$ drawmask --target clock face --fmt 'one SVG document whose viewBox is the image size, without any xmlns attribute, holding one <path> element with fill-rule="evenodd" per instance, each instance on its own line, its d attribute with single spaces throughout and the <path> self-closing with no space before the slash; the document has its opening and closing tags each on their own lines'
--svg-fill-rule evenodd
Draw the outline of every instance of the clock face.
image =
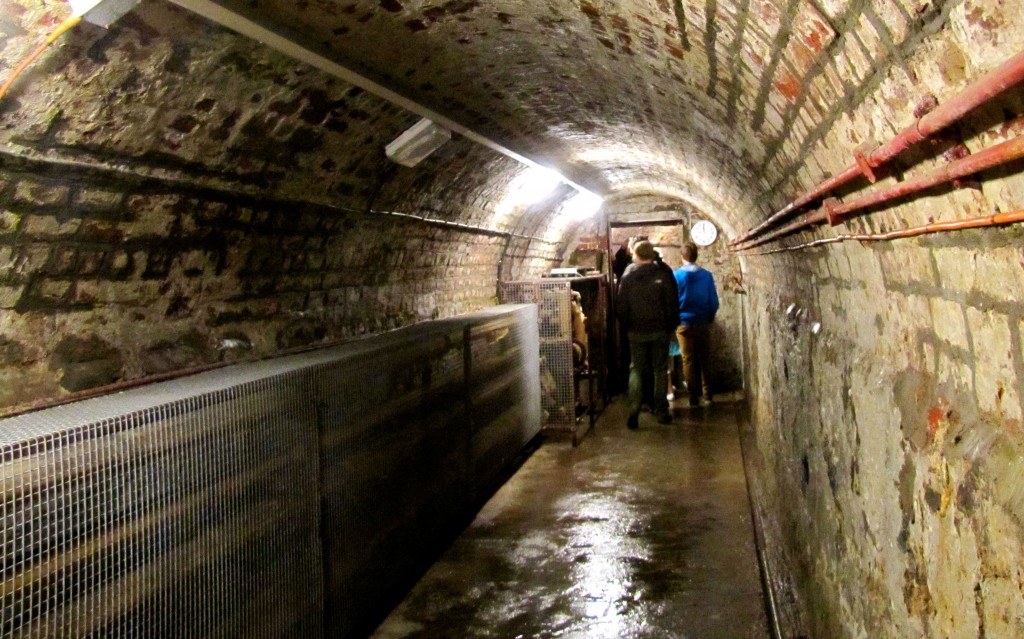
<svg viewBox="0 0 1024 639">
<path fill-rule="evenodd" d="M 710 222 L 706 220 L 701 220 L 694 224 L 690 230 L 690 237 L 693 242 L 700 246 L 708 246 L 716 240 L 717 236 L 717 228 Z"/>
</svg>

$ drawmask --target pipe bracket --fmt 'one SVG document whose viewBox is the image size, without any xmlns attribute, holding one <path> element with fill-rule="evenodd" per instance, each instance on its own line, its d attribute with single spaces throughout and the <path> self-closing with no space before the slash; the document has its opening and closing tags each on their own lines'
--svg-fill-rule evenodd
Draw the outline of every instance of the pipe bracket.
<svg viewBox="0 0 1024 639">
<path fill-rule="evenodd" d="M 876 165 L 871 162 L 870 157 L 875 147 L 866 143 L 857 147 L 853 152 L 854 159 L 859 170 L 872 184 L 877 182 L 877 177 L 874 171 Z"/>
<path fill-rule="evenodd" d="M 842 215 L 835 210 L 839 207 L 839 202 L 835 197 L 825 199 L 822 204 L 828 223 L 832 226 L 836 226 L 844 221 Z"/>
</svg>

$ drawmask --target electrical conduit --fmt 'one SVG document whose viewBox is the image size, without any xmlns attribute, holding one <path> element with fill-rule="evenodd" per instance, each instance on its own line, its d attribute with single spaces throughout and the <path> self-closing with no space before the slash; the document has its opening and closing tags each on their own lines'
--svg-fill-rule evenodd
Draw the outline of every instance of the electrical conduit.
<svg viewBox="0 0 1024 639">
<path fill-rule="evenodd" d="M 745 253 L 750 256 L 772 254 L 806 249 L 824 245 L 849 241 L 888 241 L 928 234 L 976 228 L 980 228 L 1005 225 L 1024 222 L 1024 210 L 952 221 L 932 223 L 926 225 L 877 234 L 846 234 L 817 240 L 799 245 L 768 250 Z"/>
</svg>

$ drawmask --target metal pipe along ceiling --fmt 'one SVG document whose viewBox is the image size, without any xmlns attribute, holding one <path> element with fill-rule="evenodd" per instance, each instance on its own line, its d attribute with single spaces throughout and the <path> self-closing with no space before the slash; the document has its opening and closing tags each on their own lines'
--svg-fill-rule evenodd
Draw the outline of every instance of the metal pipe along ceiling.
<svg viewBox="0 0 1024 639">
<path fill-rule="evenodd" d="M 808 249 L 829 244 L 851 241 L 871 242 L 878 241 L 888 241 L 928 234 L 1005 225 L 1024 222 L 1024 209 L 1013 212 L 935 223 L 877 234 L 845 234 L 829 238 L 820 239 L 797 245 L 761 251 L 754 251 L 743 253 L 748 256 L 768 255 L 777 253 Z"/>
<path fill-rule="evenodd" d="M 314 67 L 332 76 L 359 87 L 379 97 L 436 123 L 475 142 L 528 166 L 539 168 L 548 168 L 498 142 L 391 89 L 345 67 L 317 51 L 314 45 L 308 44 L 299 34 L 290 33 L 279 25 L 272 25 L 259 18 L 257 11 L 229 0 L 168 0 L 173 3 L 209 20 L 266 45 L 294 59 Z M 560 174 L 562 181 L 580 192 L 591 193 L 589 189 L 572 181 Z"/>
</svg>

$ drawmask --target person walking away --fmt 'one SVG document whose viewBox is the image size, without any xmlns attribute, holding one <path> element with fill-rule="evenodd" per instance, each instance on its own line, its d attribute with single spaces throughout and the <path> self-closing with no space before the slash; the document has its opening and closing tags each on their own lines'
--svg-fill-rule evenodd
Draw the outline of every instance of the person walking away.
<svg viewBox="0 0 1024 639">
<path fill-rule="evenodd" d="M 653 411 L 654 403 L 653 398 L 656 391 L 655 389 L 653 372 L 645 370 L 642 376 L 641 383 L 642 394 L 641 407 Z M 635 258 L 634 251 L 637 244 L 642 241 L 651 242 L 647 236 L 637 236 L 630 238 L 629 243 L 630 254 L 634 257 L 631 262 L 624 271 L 624 275 L 629 273 L 639 265 Z M 658 266 L 664 270 L 669 276 L 673 276 L 673 269 L 668 264 L 664 262 L 662 257 L 655 247 L 653 261 Z M 670 339 L 670 344 L 677 343 L 674 337 Z M 622 342 L 628 340 L 628 338 L 622 338 Z M 626 372 L 628 385 L 628 369 Z M 628 347 L 625 352 L 628 353 Z"/>
<path fill-rule="evenodd" d="M 682 247 L 683 265 L 674 272 L 678 293 L 678 326 L 676 334 L 682 353 L 683 371 L 689 397 L 689 406 L 710 405 L 712 396 L 709 381 L 709 367 L 712 325 L 719 307 L 719 300 L 713 276 L 709 271 L 697 265 L 698 251 L 696 244 L 689 242 Z"/>
<path fill-rule="evenodd" d="M 642 377 L 646 371 L 653 375 L 653 389 L 665 389 L 667 385 L 667 368 L 668 346 L 679 321 L 677 282 L 663 268 L 654 262 L 655 252 L 650 242 L 642 241 L 633 246 L 634 265 L 623 277 L 619 285 L 616 308 L 618 319 L 627 332 L 631 355 L 628 389 L 629 415 L 627 425 L 630 429 L 637 429 L 642 396 Z M 669 424 L 672 420 L 665 392 L 654 392 L 652 409 L 661 424 Z"/>
<path fill-rule="evenodd" d="M 615 384 L 617 389 L 628 389 L 630 353 L 627 332 L 619 321 L 616 328 L 618 335 L 618 350 L 614 375 Z M 615 261 L 613 268 L 616 277 L 614 284 L 617 288 L 621 282 L 626 270 L 633 265 L 633 248 L 637 240 L 631 235 L 616 254 Z"/>
</svg>

